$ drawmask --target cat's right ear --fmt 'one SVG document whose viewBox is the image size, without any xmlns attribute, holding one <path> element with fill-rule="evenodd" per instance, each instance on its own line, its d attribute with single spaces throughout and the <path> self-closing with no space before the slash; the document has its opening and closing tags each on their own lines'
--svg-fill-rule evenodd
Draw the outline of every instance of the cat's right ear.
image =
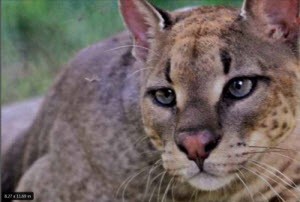
<svg viewBox="0 0 300 202">
<path fill-rule="evenodd" d="M 160 9 L 156 8 L 146 1 L 144 0 L 119 0 L 120 11 L 123 17 L 124 22 L 131 33 L 134 41 L 133 54 L 136 58 L 146 62 L 150 48 L 151 38 L 158 32 L 162 32 L 170 26 L 171 22 L 169 13 Z"/>
<path fill-rule="evenodd" d="M 258 33 L 264 34 L 264 36 L 274 41 L 293 42 L 297 41 L 299 36 L 299 31 L 300 23 L 299 12 L 300 0 L 245 0 L 242 8 L 241 15 L 244 19 L 251 23 L 252 29 L 257 29 Z"/>
</svg>

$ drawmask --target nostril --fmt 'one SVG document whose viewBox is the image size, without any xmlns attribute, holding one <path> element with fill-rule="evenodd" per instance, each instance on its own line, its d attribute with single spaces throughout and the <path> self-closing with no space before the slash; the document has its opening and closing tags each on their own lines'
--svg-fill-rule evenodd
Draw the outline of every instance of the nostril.
<svg viewBox="0 0 300 202">
<path fill-rule="evenodd" d="M 215 149 L 220 141 L 220 137 L 212 133 L 208 130 L 202 130 L 204 131 L 194 132 L 190 132 L 180 133 L 177 140 L 177 145 L 180 151 L 181 151 L 186 154 L 189 159 L 194 161 L 200 158 L 203 162 L 208 157 L 211 151 Z"/>
<path fill-rule="evenodd" d="M 204 149 L 205 152 L 209 153 L 216 148 L 217 144 L 217 142 L 212 142 L 208 144 L 207 144 Z"/>
<path fill-rule="evenodd" d="M 176 145 L 178 146 L 179 150 L 187 155 L 188 155 L 188 150 L 181 144 Z"/>
<path fill-rule="evenodd" d="M 221 140 L 221 138 L 220 137 L 216 138 L 215 140 L 213 140 L 206 145 L 204 149 L 205 152 L 209 153 L 216 148 Z"/>
</svg>

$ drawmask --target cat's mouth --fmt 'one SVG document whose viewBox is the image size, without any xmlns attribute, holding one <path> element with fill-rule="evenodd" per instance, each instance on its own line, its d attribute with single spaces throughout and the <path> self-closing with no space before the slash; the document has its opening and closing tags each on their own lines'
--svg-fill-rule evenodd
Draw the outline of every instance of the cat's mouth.
<svg viewBox="0 0 300 202">
<path fill-rule="evenodd" d="M 176 176 L 187 182 L 196 188 L 200 190 L 204 190 L 211 191 L 219 189 L 225 186 L 231 182 L 235 177 L 234 173 L 230 172 L 226 172 L 229 170 L 224 170 L 224 167 L 221 167 L 207 160 L 201 163 L 200 166 L 195 161 L 189 160 L 183 152 L 180 152 L 176 145 L 170 141 L 165 147 L 165 151 L 162 155 L 163 164 L 164 168 L 168 171 L 169 174 Z"/>
<path fill-rule="evenodd" d="M 194 187 L 201 190 L 206 191 L 212 191 L 217 190 L 229 184 L 235 177 L 234 173 L 226 173 L 228 174 L 223 173 L 221 176 L 219 172 L 216 172 L 216 173 L 209 169 L 205 165 L 201 168 L 198 167 L 198 165 L 191 161 L 190 162 L 188 166 L 187 166 L 178 173 L 178 172 L 175 174 L 179 174 L 183 179 Z"/>
<path fill-rule="evenodd" d="M 228 184 L 234 179 L 234 175 L 232 174 L 227 175 L 223 176 L 218 175 L 215 173 L 208 171 L 210 170 L 205 169 L 205 166 L 201 169 L 196 166 L 197 167 L 193 166 L 192 166 L 186 170 L 185 177 L 187 182 L 188 182 L 193 186 L 199 189 L 206 191 L 210 191 L 217 190 L 223 187 Z"/>
<path fill-rule="evenodd" d="M 194 178 L 198 176 L 206 176 L 219 178 L 221 177 L 216 175 L 203 170 L 199 170 L 199 172 L 198 172 L 192 176 L 188 178 L 188 181 L 193 179 Z"/>
<path fill-rule="evenodd" d="M 210 191 L 217 190 L 225 186 L 231 182 L 234 178 L 234 175 L 225 176 L 219 176 L 209 173 L 205 171 L 200 171 L 194 175 L 193 176 L 188 178 L 187 181 L 193 186 L 199 189 L 206 191 Z"/>
</svg>

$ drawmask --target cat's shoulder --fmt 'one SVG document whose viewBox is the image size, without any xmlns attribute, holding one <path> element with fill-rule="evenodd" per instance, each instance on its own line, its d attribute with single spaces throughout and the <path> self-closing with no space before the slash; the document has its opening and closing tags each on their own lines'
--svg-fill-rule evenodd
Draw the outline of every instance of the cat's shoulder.
<svg viewBox="0 0 300 202">
<path fill-rule="evenodd" d="M 103 69 L 110 70 L 115 70 L 114 67 L 118 68 L 117 65 L 124 56 L 129 56 L 130 51 L 132 47 L 131 46 L 132 42 L 131 41 L 130 35 L 128 31 L 124 31 L 107 39 L 96 43 L 89 46 L 79 51 L 69 62 L 67 66 L 72 69 L 72 71 L 83 73 L 84 72 L 90 72 L 94 70 L 102 71 Z M 125 59 L 130 60 L 130 57 L 125 57 Z"/>
</svg>

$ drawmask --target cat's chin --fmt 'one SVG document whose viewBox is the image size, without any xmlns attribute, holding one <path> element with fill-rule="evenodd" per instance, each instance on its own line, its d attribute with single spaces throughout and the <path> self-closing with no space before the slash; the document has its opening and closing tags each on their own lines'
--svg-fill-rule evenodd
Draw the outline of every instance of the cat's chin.
<svg viewBox="0 0 300 202">
<path fill-rule="evenodd" d="M 214 191 L 219 189 L 227 185 L 234 179 L 234 175 L 232 175 L 224 177 L 215 176 L 204 172 L 201 172 L 199 173 L 188 180 L 189 183 L 194 187 L 201 190 L 206 191 Z"/>
</svg>

